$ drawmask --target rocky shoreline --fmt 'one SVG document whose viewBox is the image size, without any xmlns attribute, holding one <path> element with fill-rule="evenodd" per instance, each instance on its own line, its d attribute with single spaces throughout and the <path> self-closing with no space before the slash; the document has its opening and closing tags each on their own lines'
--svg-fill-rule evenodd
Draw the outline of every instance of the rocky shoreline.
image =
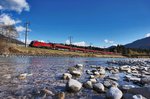
<svg viewBox="0 0 150 99">
<path fill-rule="evenodd" d="M 67 73 L 64 73 L 62 78 L 65 80 L 67 80 L 66 88 L 67 92 L 78 92 L 84 88 L 91 90 L 93 90 L 100 94 L 100 95 L 103 94 L 103 98 L 110 99 L 150 99 L 150 75 L 150 61 L 146 60 L 147 61 L 135 60 L 128 60 L 124 61 L 111 61 L 107 63 L 110 64 L 116 64 L 121 66 L 112 66 L 106 67 L 93 65 L 91 66 L 91 70 L 84 70 L 84 65 L 80 64 L 78 64 L 75 66 L 69 68 Z M 133 84 L 124 84 L 122 85 L 118 82 L 120 78 L 119 77 L 118 73 L 121 73 L 119 72 L 125 73 L 124 77 L 123 78 L 124 81 L 130 82 Z M 85 82 L 80 82 L 77 80 L 75 79 L 81 76 L 83 72 L 86 72 L 87 76 L 89 79 Z M 109 75 L 106 74 L 109 72 Z"/>
</svg>

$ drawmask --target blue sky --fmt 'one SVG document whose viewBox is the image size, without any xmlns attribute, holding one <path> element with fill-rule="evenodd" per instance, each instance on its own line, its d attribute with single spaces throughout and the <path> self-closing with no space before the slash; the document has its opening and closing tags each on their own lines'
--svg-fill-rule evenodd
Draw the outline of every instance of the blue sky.
<svg viewBox="0 0 150 99">
<path fill-rule="evenodd" d="M 91 43 L 95 46 L 107 47 L 116 44 L 125 44 L 144 37 L 150 32 L 150 1 L 148 0 L 21 0 L 24 1 L 28 4 L 29 8 L 30 9 L 25 9 L 21 12 L 13 10 L 7 10 L 2 11 L 2 13 L 6 13 L 16 20 L 18 19 L 22 21 L 23 22 L 18 24 L 20 25 L 24 25 L 22 24 L 27 20 L 31 21 L 30 29 L 32 30 L 29 34 L 29 39 L 32 40 L 41 40 L 53 42 L 65 43 L 69 36 L 73 36 L 73 42 L 78 43 L 84 42 L 88 45 L 90 43 Z M 22 34 L 20 38 L 24 38 Z"/>
</svg>

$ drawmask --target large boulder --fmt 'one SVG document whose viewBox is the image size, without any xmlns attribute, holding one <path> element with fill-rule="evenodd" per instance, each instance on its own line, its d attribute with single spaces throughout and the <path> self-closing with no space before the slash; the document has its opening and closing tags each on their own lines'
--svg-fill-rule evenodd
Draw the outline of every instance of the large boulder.
<svg viewBox="0 0 150 99">
<path fill-rule="evenodd" d="M 93 90 L 95 90 L 95 91 L 100 93 L 103 92 L 104 92 L 104 85 L 101 83 L 97 83 L 93 85 Z"/>
<path fill-rule="evenodd" d="M 107 98 L 112 99 L 121 99 L 123 95 L 124 94 L 120 91 L 122 90 L 120 90 L 116 87 L 113 86 L 107 91 L 106 96 Z"/>
<path fill-rule="evenodd" d="M 81 87 L 82 89 L 82 85 L 79 81 L 72 79 L 71 79 L 67 82 L 66 87 L 66 89 L 70 92 L 76 92 L 80 91 Z"/>
</svg>

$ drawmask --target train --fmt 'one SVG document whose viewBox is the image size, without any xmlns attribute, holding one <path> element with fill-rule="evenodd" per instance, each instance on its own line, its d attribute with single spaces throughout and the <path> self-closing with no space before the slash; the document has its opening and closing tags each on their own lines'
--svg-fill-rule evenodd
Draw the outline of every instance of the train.
<svg viewBox="0 0 150 99">
<path fill-rule="evenodd" d="M 116 53 L 104 51 L 96 50 L 94 50 L 86 48 L 74 47 L 70 45 L 67 45 L 55 43 L 49 43 L 37 41 L 30 41 L 32 42 L 28 45 L 31 47 L 42 48 L 52 49 L 57 50 L 63 50 L 75 52 L 91 53 L 100 54 L 107 55 L 105 54 L 109 55 L 113 55 L 116 54 Z"/>
</svg>

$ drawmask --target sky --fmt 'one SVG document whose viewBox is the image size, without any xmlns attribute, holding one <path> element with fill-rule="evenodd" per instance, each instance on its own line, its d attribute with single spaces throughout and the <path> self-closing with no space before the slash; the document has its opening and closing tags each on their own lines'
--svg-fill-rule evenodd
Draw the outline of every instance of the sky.
<svg viewBox="0 0 150 99">
<path fill-rule="evenodd" d="M 8 24 L 12 24 L 16 26 L 16 28 L 20 34 L 19 39 L 23 40 L 25 31 L 24 24 L 26 21 L 30 21 L 29 41 L 34 40 L 38 40 L 47 42 L 64 43 L 68 43 L 69 36 L 71 36 L 73 44 L 80 45 L 87 45 L 92 44 L 92 46 L 105 47 L 120 44 L 125 44 L 133 42 L 135 40 L 150 36 L 150 0 L 0 0 L 0 23 Z"/>
</svg>

